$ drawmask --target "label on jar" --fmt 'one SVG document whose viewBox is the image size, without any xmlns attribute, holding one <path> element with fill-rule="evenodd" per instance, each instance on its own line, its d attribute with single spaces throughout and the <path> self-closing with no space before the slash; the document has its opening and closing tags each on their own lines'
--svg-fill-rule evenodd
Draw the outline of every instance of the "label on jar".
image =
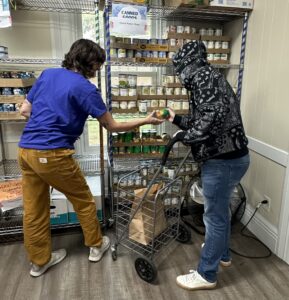
<svg viewBox="0 0 289 300">
<path fill-rule="evenodd" d="M 180 25 L 178 26 L 177 27 L 177 33 L 183 33 L 184 31 L 184 26 Z"/>
<path fill-rule="evenodd" d="M 128 89 L 126 88 L 121 88 L 119 89 L 120 93 L 120 96 L 128 96 Z"/>
<path fill-rule="evenodd" d="M 152 86 L 151 88 L 150 86 L 150 95 L 156 95 L 156 87 Z"/>
<path fill-rule="evenodd" d="M 140 101 L 139 104 L 139 109 L 140 113 L 145 113 L 143 114 L 147 113 L 147 101 Z"/>
<path fill-rule="evenodd" d="M 220 49 L 222 45 L 222 42 L 220 41 L 216 41 L 215 44 L 215 49 Z"/>
<path fill-rule="evenodd" d="M 136 96 L 137 92 L 136 93 L 136 88 L 129 88 L 128 93 L 129 96 Z"/>
<path fill-rule="evenodd" d="M 166 100 L 159 100 L 159 107 L 163 108 L 166 107 Z"/>
<path fill-rule="evenodd" d="M 151 100 L 151 107 L 155 108 L 159 106 L 159 101 L 157 100 Z"/>
<path fill-rule="evenodd" d="M 136 101 L 129 101 L 128 104 L 128 109 L 135 108 L 136 106 Z"/>
<path fill-rule="evenodd" d="M 163 95 L 163 88 L 164 87 L 161 86 L 157 87 L 157 95 Z"/>
</svg>

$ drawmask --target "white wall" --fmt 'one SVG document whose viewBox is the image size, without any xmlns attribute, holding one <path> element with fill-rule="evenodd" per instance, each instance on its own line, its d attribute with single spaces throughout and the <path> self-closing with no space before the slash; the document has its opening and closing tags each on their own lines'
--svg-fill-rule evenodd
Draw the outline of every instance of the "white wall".
<svg viewBox="0 0 289 300">
<path fill-rule="evenodd" d="M 289 148 L 289 120 L 288 116 L 289 110 L 288 91 L 289 43 L 289 1 L 275 0 L 276 1 L 265 0 L 259 1 L 257 0 L 253 11 L 249 19 L 246 53 L 245 69 L 241 105 L 246 132 L 250 139 L 251 157 L 251 165 L 244 181 L 248 196 L 249 204 L 253 207 L 267 195 L 272 200 L 269 212 L 261 208 L 258 214 L 277 232 L 276 242 L 272 250 L 277 251 L 277 242 L 282 234 L 279 230 L 280 218 L 284 212 L 285 202 L 289 201 L 284 195 L 286 182 L 285 181 Z"/>
</svg>

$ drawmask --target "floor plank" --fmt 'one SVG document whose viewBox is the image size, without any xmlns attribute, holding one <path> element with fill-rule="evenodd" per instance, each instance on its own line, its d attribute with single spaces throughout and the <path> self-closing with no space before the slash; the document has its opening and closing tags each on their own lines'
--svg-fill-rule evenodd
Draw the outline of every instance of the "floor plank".
<svg viewBox="0 0 289 300">
<path fill-rule="evenodd" d="M 175 283 L 176 276 L 196 267 L 198 262 L 203 236 L 192 232 L 192 244 L 181 244 L 174 242 L 162 252 L 157 261 L 158 279 L 155 284 L 148 284 L 139 278 L 134 268 L 134 260 L 137 256 L 121 246 L 118 250 L 118 259 L 114 262 L 108 252 L 100 263 L 89 263 L 88 258 L 88 249 L 84 247 L 82 233 L 53 236 L 53 249 L 65 247 L 68 252 L 67 258 L 60 264 L 50 269 L 45 275 L 38 278 L 29 277 L 29 263 L 22 243 L 6 244 L 0 244 L 0 299 L 10 300 L 36 300 L 40 299 L 81 300 L 95 299 L 108 300 L 145 300 L 164 299 L 169 300 L 180 299 L 185 300 L 189 299 L 202 300 L 252 299 L 256 300 L 267 299 L 289 299 L 289 266 L 274 255 L 266 259 L 248 259 L 233 254 L 233 263 L 231 267 L 227 268 L 220 267 L 218 275 L 218 285 L 215 290 L 190 292 L 179 288 Z M 232 245 L 234 249 L 247 254 L 261 255 L 265 253 L 262 245 L 240 236 L 238 227 L 232 234 Z M 107 234 L 113 237 L 112 231 Z"/>
</svg>

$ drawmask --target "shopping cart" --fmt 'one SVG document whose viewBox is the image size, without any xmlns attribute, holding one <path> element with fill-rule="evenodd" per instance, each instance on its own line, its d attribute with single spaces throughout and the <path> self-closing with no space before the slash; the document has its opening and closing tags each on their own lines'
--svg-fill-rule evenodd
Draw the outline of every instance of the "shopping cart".
<svg viewBox="0 0 289 300">
<path fill-rule="evenodd" d="M 184 243 L 190 242 L 191 238 L 190 232 L 184 225 L 180 224 L 180 216 L 183 188 L 182 180 L 178 175 L 179 170 L 185 162 L 190 152 L 184 157 L 174 175 L 169 177 L 165 176 L 163 170 L 166 164 L 169 154 L 175 143 L 180 142 L 176 136 L 168 144 L 160 162 L 151 163 L 135 166 L 133 170 L 122 175 L 118 181 L 116 203 L 116 218 L 115 222 L 116 232 L 115 242 L 111 247 L 111 252 L 113 260 L 117 260 L 117 249 L 119 245 L 123 246 L 139 255 L 135 261 L 135 268 L 139 276 L 145 281 L 151 283 L 157 278 L 157 270 L 153 261 L 156 255 L 166 246 L 174 240 Z"/>
</svg>

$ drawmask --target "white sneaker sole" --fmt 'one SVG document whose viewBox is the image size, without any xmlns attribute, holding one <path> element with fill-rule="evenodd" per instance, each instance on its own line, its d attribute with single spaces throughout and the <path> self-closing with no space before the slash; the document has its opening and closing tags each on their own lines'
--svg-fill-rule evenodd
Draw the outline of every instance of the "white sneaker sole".
<svg viewBox="0 0 289 300">
<path fill-rule="evenodd" d="M 30 271 L 30 275 L 33 277 L 38 277 L 45 273 L 48 269 L 55 265 L 59 263 L 66 257 L 67 253 L 65 251 L 65 255 L 60 257 L 60 258 L 52 263 L 47 263 L 47 264 L 41 271 L 37 272 L 36 272 L 32 270 Z"/>
<path fill-rule="evenodd" d="M 89 255 L 89 261 L 92 262 L 99 262 L 102 258 L 103 256 L 109 248 L 110 246 L 110 241 L 108 244 L 104 249 L 98 256 L 94 257 L 93 257 Z"/>
<path fill-rule="evenodd" d="M 202 290 L 213 289 L 215 288 L 217 284 L 216 282 L 214 283 L 209 284 L 205 285 L 205 284 L 201 286 L 197 287 L 189 287 L 185 285 L 184 285 L 176 280 L 177 285 L 184 289 L 192 291 L 193 290 Z"/>
</svg>

